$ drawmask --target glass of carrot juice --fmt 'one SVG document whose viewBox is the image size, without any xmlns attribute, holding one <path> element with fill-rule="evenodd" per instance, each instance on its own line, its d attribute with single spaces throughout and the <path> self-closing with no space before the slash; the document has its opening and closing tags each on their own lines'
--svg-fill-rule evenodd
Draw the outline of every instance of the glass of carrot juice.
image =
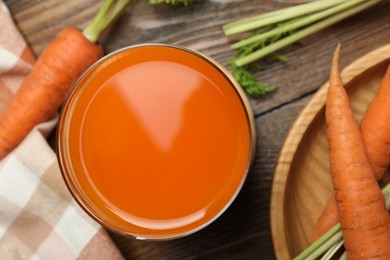
<svg viewBox="0 0 390 260">
<path fill-rule="evenodd" d="M 139 239 L 152 239 L 157 240 L 177 238 L 196 232 L 209 224 L 224 212 L 237 195 L 242 186 L 253 161 L 255 141 L 254 119 L 248 100 L 231 76 L 217 63 L 197 52 L 182 47 L 162 44 L 145 44 L 125 48 L 106 56 L 89 68 L 75 83 L 66 100 L 62 109 L 57 132 L 57 155 L 64 180 L 76 201 L 91 217 L 110 230 Z"/>
</svg>

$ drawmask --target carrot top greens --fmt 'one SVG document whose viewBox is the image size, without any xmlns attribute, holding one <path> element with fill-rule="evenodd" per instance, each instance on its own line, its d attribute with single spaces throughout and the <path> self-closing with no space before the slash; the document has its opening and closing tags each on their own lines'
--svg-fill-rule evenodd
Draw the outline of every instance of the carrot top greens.
<svg viewBox="0 0 390 260">
<path fill-rule="evenodd" d="M 255 31 L 252 35 L 233 44 L 231 47 L 236 50 L 236 54 L 229 63 L 231 67 L 233 75 L 247 93 L 253 97 L 260 97 L 276 89 L 276 86 L 272 86 L 258 82 L 256 76 L 250 74 L 256 72 L 259 68 L 264 69 L 262 66 L 251 66 L 249 65 L 263 58 L 268 58 L 272 57 L 280 61 L 286 61 L 287 59 L 274 53 L 280 49 L 334 24 L 351 16 L 365 10 L 381 1 L 382 0 L 319 0 L 312 2 L 298 5 L 262 14 L 236 21 L 231 22 L 223 26 L 223 30 L 227 36 L 246 32 Z"/>
</svg>

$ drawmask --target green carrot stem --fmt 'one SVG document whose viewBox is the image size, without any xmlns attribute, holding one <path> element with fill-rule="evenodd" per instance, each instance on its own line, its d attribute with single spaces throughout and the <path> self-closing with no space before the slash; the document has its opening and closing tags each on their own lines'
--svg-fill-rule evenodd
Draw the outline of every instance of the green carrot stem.
<svg viewBox="0 0 390 260">
<path fill-rule="evenodd" d="M 385 195 L 385 200 L 386 208 L 389 209 L 390 209 L 390 194 L 388 193 L 384 193 Z"/>
<path fill-rule="evenodd" d="M 321 248 L 321 246 L 327 242 L 330 239 L 336 235 L 337 235 L 337 233 L 341 231 L 341 225 L 338 223 L 333 227 L 326 233 L 302 252 L 297 256 L 293 259 L 296 260 L 300 260 L 305 259 L 309 256 L 311 255 L 315 255 L 315 252 L 320 250 L 321 249 L 322 253 L 326 251 L 329 248 Z"/>
<path fill-rule="evenodd" d="M 324 253 L 328 250 L 331 249 L 332 246 L 343 238 L 341 228 L 339 228 L 341 229 L 328 240 L 326 241 L 313 252 L 304 259 L 307 260 L 315 260 L 317 259 Z"/>
<path fill-rule="evenodd" d="M 316 1 L 307 3 L 296 6 L 289 7 L 269 12 L 264 13 L 250 17 L 235 21 L 229 23 L 224 25 L 223 27 L 224 31 L 225 31 L 234 27 L 244 25 L 248 23 L 249 23 L 267 18 L 272 16 L 290 13 L 295 11 L 299 9 L 303 6 L 311 6 L 316 5 L 320 2 L 325 1 L 330 1 L 328 0 L 318 0 Z"/>
<path fill-rule="evenodd" d="M 226 34 L 226 31 L 234 27 L 244 25 L 247 23 L 253 22 L 259 20 L 271 17 L 276 15 L 283 14 L 289 12 L 288 8 L 284 8 L 286 9 L 276 10 L 277 11 L 268 12 L 258 15 L 240 20 L 231 22 L 227 24 L 223 25 L 223 29 Z M 318 0 L 321 1 L 326 1 L 324 0 Z"/>
<path fill-rule="evenodd" d="M 231 46 L 232 48 L 236 49 L 255 42 L 261 40 L 280 34 L 294 30 L 305 26 L 318 21 L 329 16 L 347 9 L 362 2 L 367 0 L 351 0 L 333 7 L 324 11 L 302 18 L 302 19 L 290 24 L 288 24 L 282 27 L 274 29 L 270 31 L 257 35 L 248 38 L 240 41 L 236 43 Z"/>
<path fill-rule="evenodd" d="M 106 0 L 101 8 L 92 21 L 83 31 L 85 37 L 92 42 L 96 42 L 104 31 L 121 16 L 126 9 L 133 0 Z"/>
<path fill-rule="evenodd" d="M 321 260 L 328 260 L 332 259 L 332 258 L 337 251 L 341 248 L 344 242 L 342 239 L 341 240 L 333 245 L 321 258 Z"/>
<path fill-rule="evenodd" d="M 343 12 L 336 14 L 332 16 L 303 29 L 287 37 L 250 54 L 236 60 L 236 64 L 239 66 L 243 66 L 261 58 L 282 48 L 288 45 L 300 40 L 305 37 L 323 29 L 332 25 L 351 16 L 364 10 L 382 1 L 383 0 L 370 0 L 372 1 L 367 1 L 357 6 Z"/>
<path fill-rule="evenodd" d="M 348 259 L 346 253 L 347 252 L 344 252 L 339 259 L 340 260 L 347 260 Z"/>
<path fill-rule="evenodd" d="M 382 192 L 385 196 L 390 195 L 390 184 L 387 184 L 382 190 Z"/>
<path fill-rule="evenodd" d="M 318 1 L 303 5 L 293 7 L 287 12 L 283 12 L 277 13 L 273 15 L 266 15 L 265 18 L 255 20 L 239 24 L 231 27 L 227 26 L 227 30 L 224 27 L 226 35 L 231 35 L 248 31 L 258 28 L 290 19 L 307 14 L 326 9 L 335 5 L 336 5 L 349 0 L 329 0 L 325 1 Z"/>
</svg>

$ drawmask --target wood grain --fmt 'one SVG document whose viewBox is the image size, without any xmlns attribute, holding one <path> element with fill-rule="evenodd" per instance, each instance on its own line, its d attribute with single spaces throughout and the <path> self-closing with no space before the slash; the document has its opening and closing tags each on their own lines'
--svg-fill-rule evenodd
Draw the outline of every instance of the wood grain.
<svg viewBox="0 0 390 260">
<path fill-rule="evenodd" d="M 332 193 L 329 165 L 328 147 L 324 109 L 328 87 L 327 82 L 317 92 L 303 110 L 291 128 L 281 152 L 276 168 L 272 191 L 271 210 L 271 217 L 273 240 L 278 258 L 283 259 L 291 259 L 309 245 L 309 239 L 313 232 L 316 221 Z M 386 70 L 390 64 L 390 43 L 362 57 L 347 67 L 341 75 L 349 96 L 352 108 L 357 120 L 361 119 L 368 104 L 373 98 Z M 341 60 L 343 55 L 342 51 Z"/>
<path fill-rule="evenodd" d="M 111 52 L 119 48 L 134 44 L 149 42 L 157 42 L 179 44 L 201 51 L 223 64 L 227 62 L 235 53 L 229 47 L 237 37 L 227 38 L 222 31 L 222 25 L 229 21 L 275 9 L 290 6 L 289 1 L 276 1 L 266 0 L 262 1 L 252 0 L 243 1 L 237 0 L 219 0 L 201 1 L 190 8 L 182 6 L 150 6 L 143 0 L 133 5 L 120 20 L 105 36 L 101 41 L 107 52 Z M 262 81 L 278 85 L 279 90 L 262 99 L 252 101 L 255 114 L 264 113 L 282 104 L 290 102 L 310 93 L 319 88 L 326 79 L 327 65 L 334 47 L 338 42 L 342 43 L 347 56 L 341 65 L 348 64 L 358 57 L 388 42 L 390 29 L 389 1 L 385 1 L 371 9 L 301 41 L 300 43 L 286 48 L 280 52 L 289 57 L 290 63 L 267 63 L 267 69 L 256 74 Z M 72 25 L 83 29 L 100 6 L 102 1 L 50 0 L 51 1 L 6 0 L 14 14 L 15 20 L 36 54 L 39 54 L 47 43 L 62 27 Z"/>
<path fill-rule="evenodd" d="M 377 6 L 327 29 L 281 51 L 291 59 L 288 63 L 267 63 L 267 69 L 256 74 L 263 81 L 278 84 L 279 90 L 259 100 L 251 100 L 254 111 L 257 116 L 257 151 L 254 167 L 246 184 L 236 201 L 216 222 L 200 232 L 182 239 L 157 243 L 144 241 L 137 241 L 111 234 L 127 259 L 275 259 L 271 237 L 269 210 L 270 192 L 274 169 L 281 147 L 291 124 L 300 110 L 318 88 L 326 81 L 329 61 L 335 45 L 340 41 L 343 45 L 343 54 L 342 67 L 371 50 L 390 41 L 390 17 L 387 12 L 390 8 L 390 1 L 386 0 Z M 150 6 L 143 0 L 139 0 L 131 7 L 112 29 L 107 32 L 101 41 L 107 53 L 132 44 L 152 42 L 174 43 L 197 49 L 224 64 L 235 54 L 229 47 L 238 37 L 225 37 L 221 28 L 224 23 L 251 15 L 286 7 L 306 0 L 203 0 L 191 7 L 175 6 Z M 12 12 L 18 26 L 37 56 L 48 42 L 63 26 L 76 26 L 83 29 L 102 4 L 102 0 L 67 0 L 4 0 Z"/>
</svg>

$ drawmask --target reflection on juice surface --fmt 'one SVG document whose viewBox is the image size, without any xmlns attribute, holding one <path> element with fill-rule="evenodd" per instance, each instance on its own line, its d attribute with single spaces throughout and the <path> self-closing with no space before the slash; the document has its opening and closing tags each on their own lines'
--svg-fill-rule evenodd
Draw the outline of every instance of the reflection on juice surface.
<svg viewBox="0 0 390 260">
<path fill-rule="evenodd" d="M 250 131 L 246 114 L 238 95 L 225 77 L 205 60 L 179 49 L 159 46 L 129 49 L 113 59 L 109 59 L 89 75 L 89 79 L 79 83 L 82 88 L 75 104 L 69 130 L 69 148 L 70 160 L 82 193 L 93 203 L 96 211 L 115 220 L 118 226 L 125 227 L 127 233 L 147 237 L 172 236 L 185 233 L 205 224 L 216 216 L 230 201 L 241 184 L 247 168 L 250 157 Z"/>
</svg>

